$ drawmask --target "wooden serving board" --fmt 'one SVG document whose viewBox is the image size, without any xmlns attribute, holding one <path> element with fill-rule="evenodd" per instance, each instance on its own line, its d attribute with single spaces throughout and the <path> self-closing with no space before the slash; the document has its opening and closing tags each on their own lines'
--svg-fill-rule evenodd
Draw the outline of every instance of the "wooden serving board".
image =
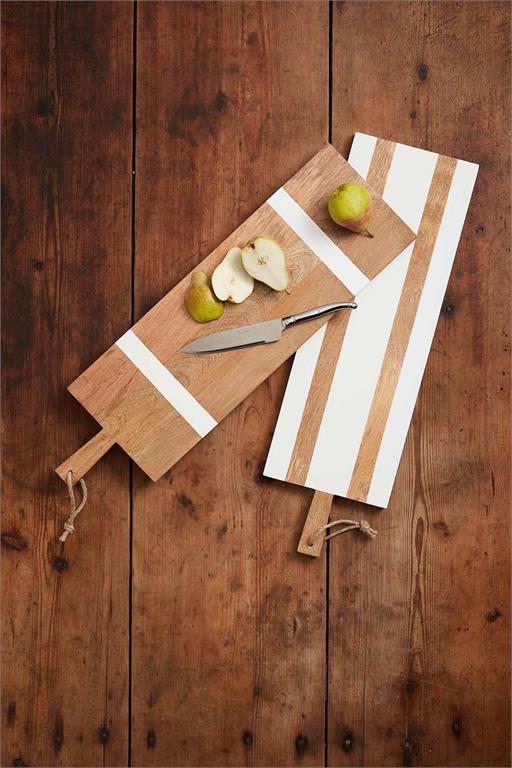
<svg viewBox="0 0 512 768">
<path fill-rule="evenodd" d="M 322 548 L 322 536 L 311 546 L 309 536 L 328 521 L 333 494 L 381 507 L 387 506 L 415 404 L 478 169 L 478 165 L 362 134 L 356 134 L 349 158 L 354 167 L 417 234 L 417 238 L 387 268 L 357 295 L 358 309 L 351 317 L 334 317 L 297 352 L 263 474 L 316 489 L 316 493 L 299 547 L 300 552 L 317 556 Z"/>
<path fill-rule="evenodd" d="M 381 271 L 413 239 L 414 234 L 378 196 L 374 195 L 373 239 L 345 231 L 332 222 L 327 211 L 328 196 L 334 187 L 346 181 L 362 182 L 361 178 L 329 143 L 197 266 L 209 275 L 232 246 L 241 246 L 256 234 L 266 234 L 277 240 L 286 252 L 291 279 L 289 292 L 276 292 L 258 283 L 252 295 L 241 305 L 226 304 L 223 318 L 206 325 L 196 324 L 184 308 L 184 295 L 190 283 L 190 275 L 185 278 L 78 378 L 69 386 L 69 391 L 98 421 L 103 430 L 55 471 L 64 479 L 70 469 L 75 483 L 112 445 L 117 442 L 154 481 L 158 479 L 285 360 L 324 323 L 324 318 L 288 329 L 280 342 L 246 349 L 207 355 L 190 355 L 179 351 L 183 345 L 205 334 L 283 316 L 331 302 L 350 299 Z"/>
</svg>

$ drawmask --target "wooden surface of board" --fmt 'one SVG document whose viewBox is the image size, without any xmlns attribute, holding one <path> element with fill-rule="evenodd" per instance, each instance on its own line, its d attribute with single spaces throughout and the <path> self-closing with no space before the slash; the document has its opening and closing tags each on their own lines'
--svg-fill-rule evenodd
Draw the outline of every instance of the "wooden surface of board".
<svg viewBox="0 0 512 768">
<path fill-rule="evenodd" d="M 3 271 L 3 635 L 2 764 L 8 766 L 221 765 L 246 766 L 510 766 L 509 307 L 509 104 L 510 10 L 509 3 L 348 2 L 234 3 L 3 3 Z M 346 157 L 356 131 L 475 160 L 481 168 L 390 505 L 381 515 L 355 502 L 334 502 L 335 517 L 367 517 L 379 533 L 374 542 L 347 533 L 330 542 L 328 557 L 316 561 L 294 553 L 312 491 L 261 477 L 290 366 L 285 363 L 155 485 L 146 478 L 116 447 L 88 475 L 89 501 L 63 551 L 54 547 L 68 510 L 65 488 L 52 467 L 98 427 L 64 388 L 192 269 L 198 252 L 208 253 L 263 200 L 329 140 Z M 202 222 L 197 228 L 191 212 L 197 204 Z"/>
<path fill-rule="evenodd" d="M 329 217 L 327 203 L 331 190 L 341 183 L 364 181 L 328 143 L 277 192 L 266 201 L 195 267 L 210 275 L 232 246 L 242 246 L 256 234 L 265 234 L 276 240 L 285 250 L 290 278 L 288 291 L 276 292 L 259 282 L 244 304 L 227 304 L 222 318 L 208 325 L 198 324 L 187 314 L 184 299 L 191 280 L 189 274 L 69 387 L 72 394 L 101 424 L 103 435 L 96 450 L 86 450 L 93 460 L 112 442 L 117 442 L 153 480 L 157 480 L 301 345 L 327 318 L 291 327 L 277 343 L 213 354 L 193 355 L 180 352 L 182 346 L 206 334 L 284 316 L 332 302 L 348 300 L 410 243 L 415 235 L 381 199 L 374 195 L 372 226 L 374 237 L 361 236 L 338 227 Z M 81 453 L 57 468 L 63 478 L 71 468 L 75 483 L 90 466 Z M 174 240 L 165 247 L 171 254 L 177 245 Z M 199 226 L 195 214 L 189 227 Z M 334 244 L 336 252 L 331 255 L 328 248 Z"/>
</svg>

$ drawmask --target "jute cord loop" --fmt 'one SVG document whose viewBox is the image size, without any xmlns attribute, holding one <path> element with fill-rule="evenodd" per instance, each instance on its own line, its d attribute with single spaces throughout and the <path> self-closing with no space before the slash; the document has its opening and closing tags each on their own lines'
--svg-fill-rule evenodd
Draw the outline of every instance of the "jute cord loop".
<svg viewBox="0 0 512 768">
<path fill-rule="evenodd" d="M 80 482 L 82 493 L 82 498 L 80 504 L 76 507 L 76 502 L 72 479 L 73 475 L 73 471 L 69 470 L 66 477 L 67 487 L 70 500 L 71 511 L 67 520 L 64 524 L 64 530 L 59 539 L 61 542 L 65 542 L 70 534 L 75 533 L 74 520 L 85 507 L 87 500 L 87 488 L 84 480 L 80 478 Z"/>
<path fill-rule="evenodd" d="M 375 538 L 378 532 L 372 528 L 366 520 L 356 521 L 343 519 L 339 519 L 323 526 L 316 531 L 310 538 L 308 544 L 312 546 L 316 539 L 326 531 L 336 526 L 345 526 L 325 536 L 324 540 L 328 540 L 336 536 L 351 530 L 358 530 L 371 538 Z"/>
</svg>

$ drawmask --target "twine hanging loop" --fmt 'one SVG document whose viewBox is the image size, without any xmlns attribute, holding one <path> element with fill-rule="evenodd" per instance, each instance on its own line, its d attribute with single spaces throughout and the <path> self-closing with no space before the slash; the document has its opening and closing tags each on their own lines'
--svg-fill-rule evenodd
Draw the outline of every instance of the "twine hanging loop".
<svg viewBox="0 0 512 768">
<path fill-rule="evenodd" d="M 336 526 L 344 526 L 326 536 L 324 540 L 328 540 L 336 536 L 351 530 L 358 530 L 371 538 L 375 538 L 377 535 L 377 531 L 372 528 L 366 520 L 356 521 L 344 519 L 339 519 L 323 526 L 316 531 L 310 538 L 308 543 L 311 547 L 319 536 L 326 531 Z"/>
<path fill-rule="evenodd" d="M 69 535 L 75 532 L 74 521 L 77 516 L 85 507 L 87 500 L 87 488 L 84 480 L 80 478 L 80 482 L 82 493 L 82 498 L 80 504 L 76 507 L 76 502 L 72 479 L 73 473 L 70 469 L 67 473 L 66 479 L 71 509 L 70 514 L 67 520 L 64 524 L 64 530 L 59 539 L 60 541 L 64 543 Z"/>
</svg>

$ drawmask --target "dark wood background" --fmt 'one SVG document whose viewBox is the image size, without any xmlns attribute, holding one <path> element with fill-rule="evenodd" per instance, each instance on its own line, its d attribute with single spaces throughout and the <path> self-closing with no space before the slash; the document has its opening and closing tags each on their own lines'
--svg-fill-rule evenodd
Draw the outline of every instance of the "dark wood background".
<svg viewBox="0 0 512 768">
<path fill-rule="evenodd" d="M 3 3 L 3 523 L 3 765 L 56 766 L 364 766 L 509 766 L 509 394 L 510 4 L 506 2 L 139 2 Z M 328 139 L 345 155 L 356 129 L 480 163 L 480 172 L 389 509 L 371 514 L 380 536 L 371 544 L 349 535 L 334 540 L 327 555 L 315 562 L 294 553 L 312 492 L 261 478 L 261 473 L 290 365 L 279 370 L 160 481 L 154 485 L 116 448 L 88 475 L 90 501 L 64 551 L 55 544 L 68 510 L 65 488 L 52 469 L 97 430 L 92 420 L 65 390 L 67 385 Z M 339 500 L 336 511 L 360 517 L 364 507 Z"/>
</svg>

